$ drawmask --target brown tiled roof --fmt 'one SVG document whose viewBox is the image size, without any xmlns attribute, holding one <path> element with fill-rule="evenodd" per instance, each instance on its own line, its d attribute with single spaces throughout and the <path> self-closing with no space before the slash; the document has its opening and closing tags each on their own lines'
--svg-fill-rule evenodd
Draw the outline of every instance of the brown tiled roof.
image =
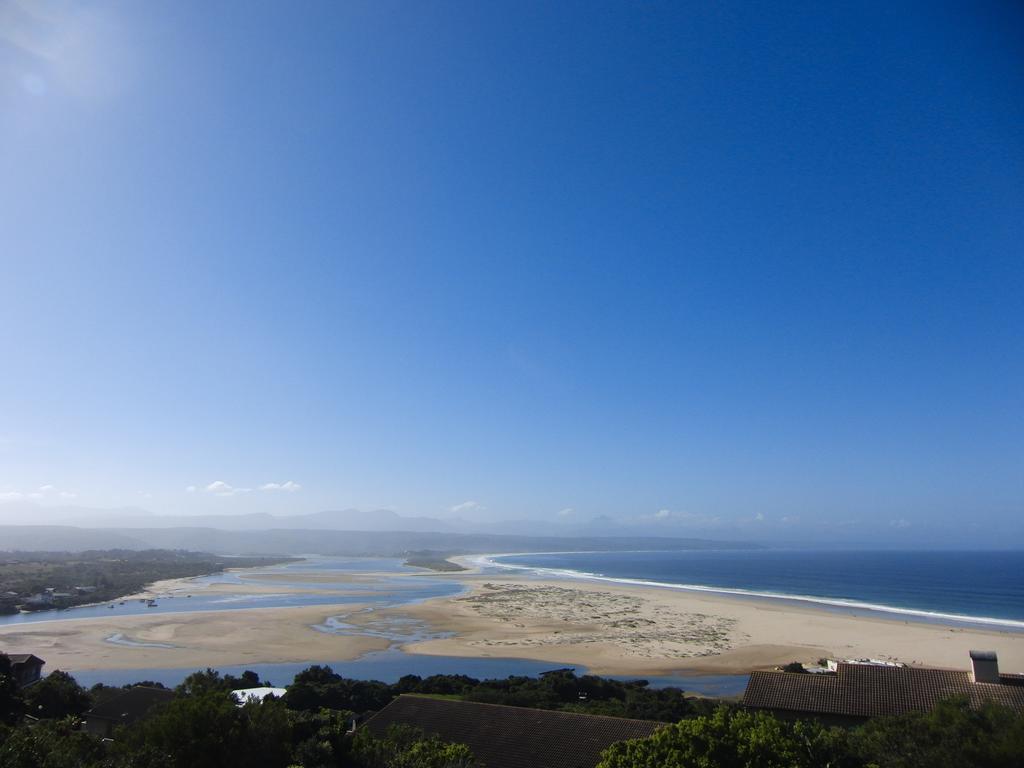
<svg viewBox="0 0 1024 768">
<path fill-rule="evenodd" d="M 969 672 L 905 667 L 890 667 L 840 663 L 836 674 L 805 674 L 781 672 L 755 672 L 751 674 L 743 699 L 745 706 L 783 711 L 854 717 L 870 717 L 901 714 L 913 711 L 928 711 L 944 698 L 964 697 L 975 707 L 989 700 L 1024 712 L 1024 675 L 1000 675 L 1001 683 L 974 683 Z"/>
<path fill-rule="evenodd" d="M 416 727 L 445 741 L 466 744 L 479 764 L 487 768 L 594 768 L 603 750 L 616 741 L 647 737 L 664 724 L 658 722 L 451 700 L 443 700 L 411 695 L 401 695 L 367 721 L 364 726 L 377 736 L 385 735 L 389 726 L 402 724 Z"/>
</svg>

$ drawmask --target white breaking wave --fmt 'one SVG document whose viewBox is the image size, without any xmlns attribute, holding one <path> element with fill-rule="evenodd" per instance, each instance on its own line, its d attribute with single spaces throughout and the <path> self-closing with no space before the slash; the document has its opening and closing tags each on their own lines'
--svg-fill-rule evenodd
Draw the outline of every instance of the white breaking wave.
<svg viewBox="0 0 1024 768">
<path fill-rule="evenodd" d="M 769 599 L 811 603 L 842 608 L 864 610 L 910 616 L 934 620 L 999 626 L 1024 631 L 1024 621 L 1008 619 L 929 611 L 847 599 L 702 585 L 654 581 L 622 577 L 612 577 L 584 571 L 511 564 L 500 562 L 495 558 L 534 555 L 567 554 L 589 554 L 582 552 L 545 552 L 492 554 L 475 556 L 468 561 L 479 567 L 490 567 L 502 569 L 527 571 L 541 576 L 596 581 L 635 586 L 642 586 L 763 599 Z"/>
</svg>

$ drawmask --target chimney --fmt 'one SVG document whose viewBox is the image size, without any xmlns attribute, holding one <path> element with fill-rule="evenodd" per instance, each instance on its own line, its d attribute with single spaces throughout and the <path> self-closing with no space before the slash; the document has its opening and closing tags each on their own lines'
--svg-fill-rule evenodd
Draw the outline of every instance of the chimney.
<svg viewBox="0 0 1024 768">
<path fill-rule="evenodd" d="M 971 650 L 970 655 L 972 666 L 972 678 L 975 683 L 1000 683 L 1000 679 L 996 652 L 992 651 L 985 651 Z"/>
</svg>

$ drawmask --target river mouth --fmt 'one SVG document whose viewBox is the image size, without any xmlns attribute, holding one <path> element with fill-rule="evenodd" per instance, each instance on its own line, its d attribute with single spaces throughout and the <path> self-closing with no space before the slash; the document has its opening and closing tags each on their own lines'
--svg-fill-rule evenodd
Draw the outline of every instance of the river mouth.
<svg viewBox="0 0 1024 768">
<path fill-rule="evenodd" d="M 0 627 L 82 619 L 105 619 L 130 616 L 157 616 L 181 613 L 327 605 L 368 604 L 378 608 L 394 607 L 457 594 L 464 589 L 458 582 L 435 577 L 404 565 L 402 559 L 364 558 L 336 558 L 315 556 L 298 562 L 249 570 L 231 571 L 177 581 L 145 595 L 65 609 L 55 609 L 0 616 Z M 337 580 L 332 580 L 331 573 L 337 574 Z"/>
</svg>

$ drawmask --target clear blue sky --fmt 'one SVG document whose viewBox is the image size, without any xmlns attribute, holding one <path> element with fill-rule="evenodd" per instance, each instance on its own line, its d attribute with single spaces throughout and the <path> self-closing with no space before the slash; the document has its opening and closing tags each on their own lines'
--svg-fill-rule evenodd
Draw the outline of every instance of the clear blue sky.
<svg viewBox="0 0 1024 768">
<path fill-rule="evenodd" d="M 50 4 L 0 0 L 0 492 L 4 498 L 185 513 L 391 507 L 405 515 L 582 520 L 598 515 L 651 523 L 652 529 L 784 534 L 795 527 L 842 538 L 948 530 L 1024 546 L 1024 9 L 1016 2 L 820 3 L 175 2 Z"/>
</svg>

